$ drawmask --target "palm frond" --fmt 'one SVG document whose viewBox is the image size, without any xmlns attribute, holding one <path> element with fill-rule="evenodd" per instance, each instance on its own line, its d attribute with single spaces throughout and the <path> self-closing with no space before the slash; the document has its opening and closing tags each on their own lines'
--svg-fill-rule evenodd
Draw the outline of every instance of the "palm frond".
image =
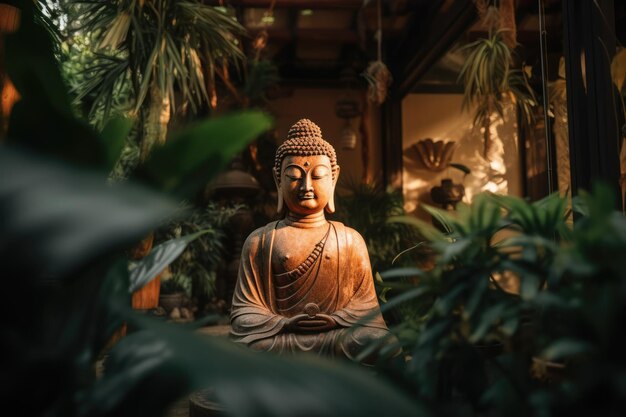
<svg viewBox="0 0 626 417">
<path fill-rule="evenodd" d="M 96 33 L 100 36 L 99 46 L 111 54 L 123 54 L 128 63 L 128 73 L 115 73 L 131 81 L 134 97 L 134 105 L 136 112 L 143 106 L 151 86 L 155 86 L 175 107 L 175 98 L 179 92 L 181 101 L 191 105 L 191 110 L 196 111 L 202 103 L 209 100 L 208 92 L 213 83 L 214 61 L 226 60 L 238 65 L 245 58 L 235 39 L 245 34 L 245 29 L 231 16 L 219 8 L 208 6 L 197 0 L 191 1 L 158 0 L 149 2 L 104 0 L 76 0 L 72 3 L 81 5 L 83 10 L 81 30 Z M 107 77 L 107 82 L 92 82 L 104 88 L 105 83 L 111 86 L 111 77 Z M 80 94 L 84 96 L 93 90 L 93 85 L 84 87 L 88 90 Z M 115 90 L 109 89 L 110 95 Z"/>
</svg>

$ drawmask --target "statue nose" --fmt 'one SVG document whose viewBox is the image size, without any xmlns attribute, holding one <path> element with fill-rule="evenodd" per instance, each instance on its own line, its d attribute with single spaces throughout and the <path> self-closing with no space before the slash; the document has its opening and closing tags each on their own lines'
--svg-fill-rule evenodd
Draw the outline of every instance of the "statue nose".
<svg viewBox="0 0 626 417">
<path fill-rule="evenodd" d="M 301 183 L 301 190 L 306 191 L 313 191 L 312 182 L 312 180 L 310 176 L 308 175 L 306 175 L 303 179 Z"/>
</svg>

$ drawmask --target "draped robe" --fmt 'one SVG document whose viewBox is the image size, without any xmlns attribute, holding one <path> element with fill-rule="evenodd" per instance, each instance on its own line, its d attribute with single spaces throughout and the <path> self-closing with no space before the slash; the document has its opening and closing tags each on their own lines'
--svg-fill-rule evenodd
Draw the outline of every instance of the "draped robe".
<svg viewBox="0 0 626 417">
<path fill-rule="evenodd" d="M 290 244 L 286 241 L 278 242 L 275 238 L 278 222 L 273 222 L 251 233 L 244 245 L 236 287 L 234 293 L 231 314 L 231 337 L 234 341 L 246 344 L 257 350 L 284 352 L 311 351 L 330 356 L 343 356 L 354 358 L 368 342 L 388 336 L 388 330 L 381 315 L 376 295 L 366 245 L 359 233 L 337 222 L 329 222 L 328 234 L 320 253 L 316 258 L 314 246 L 299 269 L 276 275 L 277 265 L 272 253 L 278 250 L 274 245 Z M 339 326 L 334 329 L 317 333 L 289 332 L 285 327 L 289 317 L 304 313 L 304 305 L 315 303 L 321 312 L 331 316 Z"/>
</svg>

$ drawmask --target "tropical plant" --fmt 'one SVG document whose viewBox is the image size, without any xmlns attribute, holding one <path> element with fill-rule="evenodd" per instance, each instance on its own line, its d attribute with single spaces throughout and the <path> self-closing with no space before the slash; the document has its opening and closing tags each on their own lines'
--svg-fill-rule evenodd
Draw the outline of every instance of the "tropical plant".
<svg viewBox="0 0 626 417">
<path fill-rule="evenodd" d="M 190 277 L 183 275 L 174 275 L 166 279 L 163 279 L 160 284 L 160 294 L 174 294 L 179 292 L 183 292 L 189 295 L 191 290 L 191 281 Z"/>
<path fill-rule="evenodd" d="M 103 138 L 74 117 L 46 33 L 33 23 L 31 2 L 23 3 L 22 27 L 6 41 L 8 71 L 23 98 L 9 123 L 10 140 L 0 145 L 0 227 L 3 273 L 15 278 L 7 281 L 7 292 L 25 295 L 8 298 L 2 305 L 2 401 L 19 403 L 21 414 L 55 416 L 129 416 L 162 414 L 167 405 L 193 389 L 214 387 L 218 399 L 234 416 L 304 414 L 377 416 L 382 414 L 417 415 L 421 409 L 383 380 L 376 380 L 356 367 L 312 358 L 292 359 L 260 354 L 211 338 L 134 313 L 130 307 L 129 276 L 124 250 L 177 212 L 177 205 L 164 195 L 195 192 L 199 166 L 206 167 L 206 175 L 214 175 L 247 142 L 270 126 L 268 117 L 258 112 L 242 113 L 200 123 L 178 134 L 165 145 L 154 150 L 132 181 L 107 185 L 106 177 L 121 148 L 117 146 L 128 132 L 126 123 L 117 123 L 125 129 L 109 129 Z M 123 321 L 133 329 L 110 350 L 104 375 L 96 379 L 94 362 Z M 57 121 L 45 129 L 26 129 L 33 122 Z M 152 185 L 152 191 L 135 183 L 139 180 Z M 207 141 L 206 136 L 229 139 Z M 27 400 L 36 392 L 37 401 Z"/>
<path fill-rule="evenodd" d="M 406 256 L 396 256 L 413 245 L 415 241 L 420 239 L 416 229 L 405 224 L 387 222 L 391 217 L 405 215 L 402 194 L 395 190 L 387 189 L 376 183 L 368 184 L 349 179 L 341 183 L 340 186 L 344 192 L 337 194 L 337 218 L 347 225 L 355 229 L 364 237 L 374 272 L 379 272 L 390 267 L 395 261 L 399 264 L 409 263 L 414 264 L 419 258 L 411 257 L 420 251 L 407 252 Z M 362 209 L 367 206 L 367 210 Z"/>
<path fill-rule="evenodd" d="M 503 37 L 504 30 L 500 30 L 490 33 L 488 38 L 476 40 L 463 48 L 468 51 L 468 55 L 459 75 L 459 80 L 463 80 L 464 90 L 463 108 L 475 107 L 474 126 L 483 128 L 484 146 L 485 157 L 490 147 L 491 134 L 489 129 L 492 115 L 496 113 L 502 118 L 504 114 L 504 101 L 509 100 L 521 110 L 522 120 L 528 123 L 532 123 L 532 109 L 536 104 L 536 100 L 533 90 L 529 85 L 525 74 L 522 70 L 513 68 L 513 53 L 505 43 Z"/>
<path fill-rule="evenodd" d="M 381 273 L 386 282 L 409 276 L 418 276 L 418 281 L 383 306 L 386 311 L 410 302 L 422 313 L 397 325 L 394 330 L 411 360 L 405 366 L 386 369 L 397 375 L 418 398 L 430 402 L 438 415 L 517 415 L 521 416 L 618 415 L 626 398 L 617 381 L 626 376 L 626 363 L 621 352 L 619 322 L 625 318 L 623 305 L 626 300 L 624 258 L 618 254 L 626 251 L 626 218 L 614 210 L 611 191 L 599 184 L 591 195 L 584 193 L 573 205 L 579 216 L 573 227 L 567 221 L 567 200 L 556 193 L 532 204 L 514 196 L 478 195 L 470 207 L 460 203 L 456 214 L 433 208 L 427 210 L 447 227 L 445 234 L 430 224 L 411 218 L 393 219 L 417 225 L 436 257 L 434 268 L 399 268 Z M 513 290 L 502 286 L 506 275 L 519 282 L 519 289 Z M 606 392 L 605 401 L 595 402 L 594 392 Z M 558 375 L 548 373 L 550 369 L 560 370 Z"/>
<path fill-rule="evenodd" d="M 157 240 L 166 239 L 175 239 L 181 236 L 190 235 L 201 232 L 202 234 L 192 241 L 188 245 L 178 258 L 171 263 L 170 268 L 171 274 L 175 277 L 183 276 L 188 279 L 191 290 L 191 294 L 198 298 L 200 307 L 207 302 L 215 293 L 216 268 L 223 257 L 225 229 L 229 220 L 238 210 L 239 206 L 227 207 L 221 207 L 210 201 L 204 208 L 193 208 L 188 204 L 182 205 L 186 213 L 182 218 L 174 220 L 157 232 Z"/>
<path fill-rule="evenodd" d="M 350 179 L 340 184 L 344 192 L 337 194 L 337 219 L 358 231 L 363 237 L 367 246 L 378 295 L 383 302 L 411 284 L 404 282 L 389 283 L 383 281 L 378 273 L 395 266 L 422 264 L 428 262 L 429 255 L 425 250 L 424 246 L 415 244 L 421 237 L 415 228 L 406 224 L 388 222 L 391 218 L 404 215 L 403 200 L 401 193 L 396 190 L 387 189 L 376 183 L 369 184 Z M 413 305 L 404 304 L 392 311 L 386 312 L 385 319 L 389 323 L 405 322 L 415 315 Z"/>
<path fill-rule="evenodd" d="M 105 118 L 109 113 L 118 89 L 127 82 L 132 92 L 132 112 L 139 115 L 142 131 L 140 143 L 140 158 L 145 159 L 153 145 L 164 143 L 171 114 L 178 107 L 196 112 L 202 104 L 210 102 L 214 84 L 214 67 L 230 61 L 237 63 L 243 56 L 234 37 L 244 33 L 243 27 L 223 9 L 209 6 L 198 0 L 177 1 L 169 0 L 146 1 L 140 0 L 106 1 L 74 0 L 75 4 L 80 7 L 82 24 L 78 30 L 97 34 L 100 60 L 94 65 L 87 69 L 88 79 L 79 88 L 78 99 L 93 95 L 92 112 L 103 106 Z"/>
<path fill-rule="evenodd" d="M 518 108 L 524 122 L 530 124 L 533 120 L 532 108 L 536 105 L 535 95 L 527 80 L 525 72 L 515 67 L 513 50 L 516 46 L 515 2 L 511 0 L 476 0 L 476 7 L 482 23 L 489 31 L 488 37 L 479 39 L 463 47 L 467 52 L 467 57 L 458 77 L 459 80 L 463 80 L 464 90 L 463 108 L 475 107 L 473 128 L 483 128 L 484 148 L 483 154 L 486 158 L 491 145 L 491 118 L 494 113 L 503 119 L 505 103 L 510 101 Z"/>
</svg>

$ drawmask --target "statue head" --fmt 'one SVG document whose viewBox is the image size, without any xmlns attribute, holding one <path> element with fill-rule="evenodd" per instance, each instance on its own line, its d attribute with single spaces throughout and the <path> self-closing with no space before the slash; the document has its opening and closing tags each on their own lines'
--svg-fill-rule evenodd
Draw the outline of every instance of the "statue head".
<svg viewBox="0 0 626 417">
<path fill-rule="evenodd" d="M 316 124 L 307 119 L 301 119 L 289 129 L 287 140 L 277 148 L 273 172 L 278 192 L 278 212 L 283 211 L 283 205 L 286 204 L 289 210 L 297 214 L 311 214 L 325 209 L 330 213 L 335 212 L 334 199 L 334 191 L 340 170 L 334 148 L 326 141 L 322 139 L 321 130 Z"/>
</svg>

